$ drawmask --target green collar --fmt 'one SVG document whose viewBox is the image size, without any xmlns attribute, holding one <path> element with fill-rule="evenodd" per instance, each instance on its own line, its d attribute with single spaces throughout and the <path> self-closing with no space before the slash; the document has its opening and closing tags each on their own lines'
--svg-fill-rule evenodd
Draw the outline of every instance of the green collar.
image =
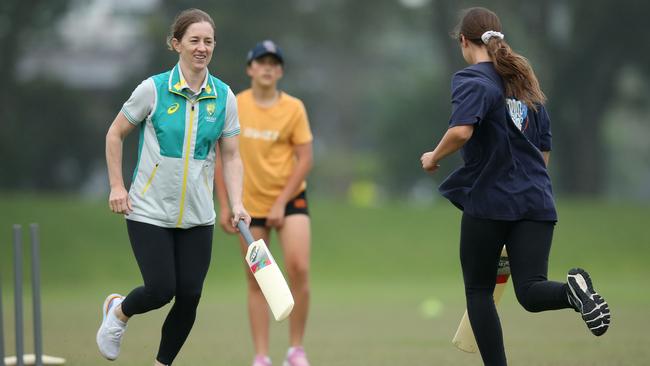
<svg viewBox="0 0 650 366">
<path fill-rule="evenodd" d="M 183 76 L 180 68 L 180 64 L 178 64 L 171 70 L 169 78 L 168 88 L 171 93 L 177 94 L 189 99 L 197 98 L 195 100 L 211 98 L 215 99 L 218 97 L 212 76 L 210 75 L 209 70 L 206 74 L 206 77 L 201 88 L 201 92 L 195 96 L 192 93 Z"/>
</svg>

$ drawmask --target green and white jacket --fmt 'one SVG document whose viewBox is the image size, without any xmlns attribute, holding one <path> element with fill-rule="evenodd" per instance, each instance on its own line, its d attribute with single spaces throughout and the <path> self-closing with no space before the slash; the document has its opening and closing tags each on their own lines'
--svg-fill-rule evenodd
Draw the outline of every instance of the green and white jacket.
<svg viewBox="0 0 650 366">
<path fill-rule="evenodd" d="M 213 189 L 215 154 L 215 144 L 219 138 L 237 136 L 240 130 L 235 95 L 225 83 L 208 73 L 200 91 L 194 94 L 187 85 L 178 64 L 172 70 L 146 79 L 134 91 L 129 99 L 123 106 L 121 111 L 132 124 L 140 127 L 138 159 L 129 191 L 133 212 L 126 216 L 127 219 L 169 228 L 188 228 L 193 226 L 214 224 L 216 215 L 214 210 Z"/>
</svg>

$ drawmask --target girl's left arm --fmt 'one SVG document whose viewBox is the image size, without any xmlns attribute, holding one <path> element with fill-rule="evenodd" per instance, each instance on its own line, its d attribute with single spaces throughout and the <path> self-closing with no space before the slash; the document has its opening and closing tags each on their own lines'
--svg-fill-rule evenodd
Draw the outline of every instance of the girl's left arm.
<svg viewBox="0 0 650 366">
<path fill-rule="evenodd" d="M 293 197 L 292 195 L 297 191 L 304 180 L 305 180 L 313 165 L 313 154 L 312 141 L 304 144 L 294 145 L 294 153 L 297 159 L 297 162 L 283 190 L 276 200 L 267 218 L 267 226 L 278 227 L 282 225 L 284 217 L 284 210 L 286 205 Z"/>
</svg>

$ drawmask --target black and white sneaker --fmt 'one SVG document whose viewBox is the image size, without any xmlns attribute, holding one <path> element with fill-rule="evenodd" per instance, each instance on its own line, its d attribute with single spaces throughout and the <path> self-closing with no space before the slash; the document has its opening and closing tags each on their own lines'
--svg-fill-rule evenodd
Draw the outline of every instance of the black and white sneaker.
<svg viewBox="0 0 650 366">
<path fill-rule="evenodd" d="M 607 303 L 594 289 L 589 274 L 584 270 L 580 268 L 574 268 L 569 271 L 567 277 L 569 291 L 567 295 L 570 302 L 573 306 L 581 315 L 587 326 L 594 335 L 599 336 L 603 335 L 607 330 L 610 324 L 610 311 Z"/>
</svg>

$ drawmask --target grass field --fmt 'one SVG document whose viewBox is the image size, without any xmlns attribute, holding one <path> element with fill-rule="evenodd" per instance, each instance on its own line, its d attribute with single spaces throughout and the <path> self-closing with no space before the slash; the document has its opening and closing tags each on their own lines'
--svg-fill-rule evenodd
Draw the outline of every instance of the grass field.
<svg viewBox="0 0 650 366">
<path fill-rule="evenodd" d="M 444 202 L 425 208 L 414 208 L 397 203 L 378 208 L 355 208 L 343 203 L 317 199 L 312 202 L 313 232 L 312 307 L 305 345 L 314 366 L 417 365 L 481 365 L 480 356 L 457 351 L 450 342 L 465 307 L 458 257 L 458 230 L 460 213 Z M 529 314 L 519 307 L 509 286 L 499 308 L 511 365 L 645 365 L 650 357 L 647 310 L 650 305 L 649 267 L 650 249 L 650 206 L 561 200 L 558 225 L 550 261 L 550 278 L 562 280 L 571 266 L 583 266 L 590 271 L 597 287 L 611 305 L 613 326 L 602 338 L 593 338 L 575 312 L 567 311 Z M 3 294 L 6 352 L 14 354 L 11 244 L 11 224 L 37 222 L 41 224 L 44 337 L 46 353 L 67 358 L 69 365 L 109 365 L 97 353 L 94 338 L 100 320 L 99 307 L 107 293 L 115 291 L 125 293 L 142 281 L 130 249 L 122 217 L 108 213 L 105 202 L 91 202 L 68 196 L 36 196 L 0 194 L 0 274 Z M 248 365 L 253 355 L 246 314 L 243 268 L 235 238 L 216 231 L 212 263 L 195 327 L 174 365 Z M 113 365 L 150 365 L 157 348 L 159 332 L 167 308 L 131 320 L 121 356 Z M 278 366 L 287 347 L 287 323 L 272 325 L 271 357 Z M 442 306 L 437 316 L 426 316 L 421 309 L 424 301 L 439 302 Z M 276 243 L 270 247 L 280 257 Z M 33 349 L 28 337 L 27 350 Z"/>
</svg>

